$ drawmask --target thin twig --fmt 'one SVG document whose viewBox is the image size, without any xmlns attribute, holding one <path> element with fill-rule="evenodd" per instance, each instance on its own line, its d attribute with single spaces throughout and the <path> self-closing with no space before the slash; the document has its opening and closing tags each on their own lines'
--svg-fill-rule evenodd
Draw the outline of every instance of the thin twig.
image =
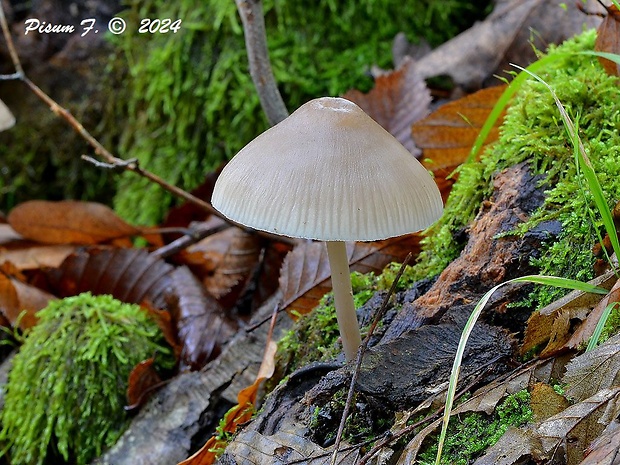
<svg viewBox="0 0 620 465">
<path fill-rule="evenodd" d="M 277 86 L 270 63 L 262 5 L 261 0 L 236 0 L 237 8 L 243 24 L 246 47 L 251 76 L 257 91 L 263 109 L 271 126 L 277 124 L 288 116 L 288 112 Z"/>
<path fill-rule="evenodd" d="M 255 233 L 268 239 L 294 245 L 296 241 L 287 237 L 276 235 L 261 231 L 256 231 L 239 224 L 227 218 L 218 211 L 209 203 L 176 186 L 170 184 L 155 174 L 141 168 L 136 160 L 123 160 L 112 155 L 98 140 L 93 137 L 71 113 L 56 102 L 28 78 L 25 74 L 15 48 L 6 20 L 1 2 L 0 3 L 0 24 L 15 68 L 17 72 L 11 75 L 4 75 L 4 77 L 12 76 L 17 80 L 21 81 L 38 97 L 48 106 L 52 112 L 63 119 L 93 148 L 96 155 L 103 159 L 106 163 L 97 162 L 98 166 L 113 169 L 121 169 L 133 172 L 157 184 L 172 194 L 185 200 L 222 219 L 230 224 L 238 227 L 246 231 Z M 81 156 L 85 160 L 93 163 L 95 160 L 87 156 Z"/>
<path fill-rule="evenodd" d="M 151 256 L 157 257 L 165 259 L 211 235 L 218 233 L 230 227 L 230 225 L 226 223 L 213 227 L 205 228 L 200 226 L 200 225 L 183 236 L 160 248 L 152 252 Z"/>
<path fill-rule="evenodd" d="M 354 369 L 352 375 L 346 402 L 337 434 L 333 454 L 331 458 L 331 465 L 335 465 L 346 422 L 352 403 L 355 390 L 355 386 L 360 370 L 363 357 L 368 347 L 371 338 L 378 324 L 382 319 L 387 311 L 390 298 L 394 293 L 398 283 L 405 269 L 412 257 L 410 252 L 403 262 L 387 294 L 384 299 L 380 308 L 376 314 L 366 336 L 358 349 Z"/>
</svg>

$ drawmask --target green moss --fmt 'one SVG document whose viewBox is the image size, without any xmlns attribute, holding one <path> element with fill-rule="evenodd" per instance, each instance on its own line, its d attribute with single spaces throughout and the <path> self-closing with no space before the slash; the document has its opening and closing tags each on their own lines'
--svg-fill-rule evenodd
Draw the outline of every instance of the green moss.
<svg viewBox="0 0 620 465">
<path fill-rule="evenodd" d="M 291 330 L 282 337 L 278 344 L 277 363 L 283 376 L 300 367 L 316 361 L 323 361 L 330 360 L 336 357 L 343 348 L 337 343 L 340 336 L 333 299 L 333 293 L 331 292 L 323 296 L 315 309 L 307 315 L 300 316 Z M 373 273 L 363 274 L 353 271 L 351 278 L 354 302 L 356 308 L 363 306 L 372 296 L 377 289 L 377 279 Z"/>
<path fill-rule="evenodd" d="M 126 18 L 129 25 L 138 25 L 140 17 L 182 18 L 181 30 L 175 34 L 147 34 L 127 33 L 116 37 L 127 58 L 117 62 L 116 67 L 129 67 L 126 86 L 114 100 L 117 104 L 115 115 L 125 126 L 120 151 L 125 158 L 137 157 L 144 167 L 163 176 L 168 181 L 189 189 L 200 183 L 205 173 L 230 157 L 267 127 L 248 69 L 242 28 L 234 2 L 226 0 L 210 2 L 187 0 L 176 2 L 131 0 Z M 423 37 L 436 46 L 480 18 L 489 2 L 474 5 L 471 1 L 453 0 L 442 2 L 385 0 L 307 1 L 267 0 L 263 2 L 271 60 L 276 80 L 290 111 L 316 96 L 341 94 L 351 88 L 367 90 L 373 85 L 369 73 L 370 66 L 391 67 L 391 47 L 394 36 L 402 30 L 413 40 Z M 115 203 L 118 212 L 133 222 L 156 223 L 170 207 L 171 198 L 157 187 L 129 174 L 122 177 Z"/>
<path fill-rule="evenodd" d="M 39 313 L 39 323 L 27 334 L 25 342 L 14 359 L 6 389 L 5 404 L 0 416 L 2 423 L 1 439 L 7 444 L 12 464 L 74 463 L 79 465 L 88 463 L 119 438 L 126 426 L 128 418 L 124 408 L 129 373 L 136 364 L 158 353 L 170 359 L 171 354 L 158 327 L 139 306 L 126 304 L 105 295 L 96 297 L 87 293 L 52 302 Z"/>
<path fill-rule="evenodd" d="M 484 155 L 481 160 L 462 165 L 459 170 L 459 178 L 450 195 L 442 219 L 430 229 L 417 264 L 406 272 L 404 283 L 439 273 L 459 254 L 463 246 L 455 238 L 474 218 L 482 201 L 491 196 L 493 176 L 498 171 L 524 161 L 528 161 L 534 172 L 545 175 L 542 187 L 547 193 L 545 202 L 514 234 L 520 236 L 544 221 L 557 220 L 563 225 L 561 235 L 555 242 L 543 244 L 538 257 L 531 260 L 541 273 L 583 280 L 592 278 L 594 258 L 591 252 L 600 224 L 592 224 L 589 214 L 590 209 L 596 211 L 590 196 L 581 194 L 581 185 L 586 183 L 576 173 L 572 147 L 551 94 L 540 82 L 530 79 L 523 84 L 513 100 L 500 131 L 500 138 Z M 611 207 L 620 199 L 620 101 L 618 97 L 618 79 L 606 74 L 594 56 L 572 55 L 556 61 L 538 73 L 552 87 L 573 118 L 579 121 L 579 133 Z M 595 31 L 590 30 L 557 47 L 552 47 L 549 53 L 568 53 L 594 49 Z M 554 300 L 567 291 L 553 288 L 537 288 L 526 304 L 540 307 Z"/>
<path fill-rule="evenodd" d="M 523 390 L 507 397 L 496 409 L 495 413 L 490 417 L 481 413 L 468 413 L 451 417 L 442 457 L 441 464 L 452 465 L 466 465 L 470 463 L 489 447 L 495 444 L 507 430 L 509 426 L 517 427 L 525 424 L 532 419 L 532 411 L 529 404 L 531 396 L 527 390 Z M 421 465 L 434 464 L 437 452 L 437 442 L 423 449 L 418 458 Z"/>
</svg>

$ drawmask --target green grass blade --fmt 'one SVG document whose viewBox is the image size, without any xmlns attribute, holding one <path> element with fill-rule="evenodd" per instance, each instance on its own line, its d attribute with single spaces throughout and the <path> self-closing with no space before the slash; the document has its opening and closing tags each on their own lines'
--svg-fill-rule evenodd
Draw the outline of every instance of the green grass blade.
<svg viewBox="0 0 620 465">
<path fill-rule="evenodd" d="M 589 341 L 587 347 L 585 351 L 587 352 L 593 350 L 597 346 L 603 329 L 613 309 L 620 305 L 620 302 L 614 302 L 609 304 L 608 304 L 603 312 Z"/>
<path fill-rule="evenodd" d="M 448 426 L 455 396 L 460 369 L 466 344 L 481 313 L 493 293 L 500 288 L 511 283 L 521 282 L 541 284 L 606 295 L 608 290 L 583 282 L 565 278 L 539 275 L 530 275 L 513 279 L 500 284 L 489 290 L 479 301 L 472 312 L 465 326 L 460 338 L 455 357 L 451 373 L 445 405 L 442 427 L 439 439 L 438 449 L 435 464 L 440 465 L 441 456 L 447 433 Z"/>
</svg>

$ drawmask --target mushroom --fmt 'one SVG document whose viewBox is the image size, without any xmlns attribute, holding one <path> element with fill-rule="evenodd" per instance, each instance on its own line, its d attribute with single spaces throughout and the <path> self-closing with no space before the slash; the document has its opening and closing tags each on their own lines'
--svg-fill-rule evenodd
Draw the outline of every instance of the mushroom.
<svg viewBox="0 0 620 465">
<path fill-rule="evenodd" d="M 353 300 L 345 241 L 374 241 L 407 234 L 426 228 L 441 216 L 443 207 L 440 192 L 427 170 L 390 134 L 352 102 L 341 98 L 324 97 L 307 102 L 287 118 L 255 138 L 233 157 L 218 177 L 212 194 L 212 205 L 226 217 L 251 228 L 285 236 L 326 241 L 330 266 L 337 318 L 346 360 L 354 359 L 361 341 L 360 332 Z"/>
</svg>

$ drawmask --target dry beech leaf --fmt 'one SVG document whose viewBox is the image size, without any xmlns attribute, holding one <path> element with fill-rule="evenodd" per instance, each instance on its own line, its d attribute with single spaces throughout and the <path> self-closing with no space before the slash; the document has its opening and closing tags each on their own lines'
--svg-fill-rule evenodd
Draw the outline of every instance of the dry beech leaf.
<svg viewBox="0 0 620 465">
<path fill-rule="evenodd" d="M 4 131 L 13 127 L 16 121 L 14 116 L 4 102 L 0 99 L 0 132 Z"/>
<path fill-rule="evenodd" d="M 178 331 L 178 340 L 181 345 L 181 367 L 200 368 L 218 353 L 220 345 L 226 341 L 236 329 L 236 325 L 223 317 L 222 309 L 214 298 L 208 295 L 204 288 L 186 267 L 175 268 L 158 258 L 151 256 L 146 250 L 105 247 L 90 247 L 80 249 L 68 257 L 59 268 L 47 272 L 50 284 L 57 295 L 64 297 L 89 291 L 95 294 L 109 294 L 122 301 L 130 303 L 145 304 L 150 307 L 169 311 Z"/>
<path fill-rule="evenodd" d="M 482 126 L 499 98 L 506 88 L 506 85 L 500 85 L 478 91 L 458 100 L 445 104 L 426 118 L 415 123 L 412 128 L 412 136 L 416 144 L 423 152 L 423 162 L 426 167 L 435 173 L 436 177 L 444 178 L 467 158 Z M 484 144 L 489 144 L 497 139 L 500 125 L 503 119 L 503 114 L 496 122 Z"/>
<path fill-rule="evenodd" d="M 570 404 L 568 400 L 562 395 L 557 393 L 550 384 L 541 382 L 533 384 L 530 388 L 530 404 L 533 414 L 534 421 L 543 421 L 554 415 L 558 414 L 567 408 Z"/>
<path fill-rule="evenodd" d="M 46 246 L 38 245 L 31 245 L 23 247 L 12 248 L 5 248 L 0 246 L 0 263 L 7 261 L 11 262 L 20 270 L 32 270 L 46 267 L 53 268 L 60 266 L 66 257 L 75 251 L 76 246 L 59 244 Z"/>
<path fill-rule="evenodd" d="M 238 228 L 230 228 L 212 235 L 189 247 L 183 255 L 183 260 L 201 280 L 211 295 L 217 299 L 223 307 L 230 308 L 236 303 L 240 295 L 253 275 L 258 265 L 262 249 L 262 241 L 257 235 L 246 232 Z"/>
<path fill-rule="evenodd" d="M 326 248 L 324 242 L 316 242 L 306 241 L 296 246 L 286 257 L 282 266 L 280 281 L 280 287 L 283 293 L 282 309 L 293 309 L 302 314 L 309 312 L 323 295 L 331 290 L 330 271 Z M 367 242 L 347 243 L 347 252 L 351 270 L 363 273 L 373 272 L 380 273 L 387 264 L 404 260 L 409 251 L 415 254 L 419 251 L 420 234 L 411 234 L 405 236 L 374 242 Z"/>
<path fill-rule="evenodd" d="M 596 305 L 582 324 L 576 329 L 567 343 L 567 347 L 571 349 L 577 349 L 582 345 L 587 343 L 594 332 L 597 324 L 606 308 L 609 304 L 620 301 L 620 280 L 617 280 L 608 294 L 601 299 Z"/>
<path fill-rule="evenodd" d="M 595 51 L 606 52 L 616 54 L 620 54 L 620 11 L 613 4 L 607 7 L 607 14 L 597 31 L 597 37 L 595 47 Z M 605 58 L 598 57 L 599 61 L 609 75 L 616 76 L 620 76 L 619 64 Z"/>
<path fill-rule="evenodd" d="M 542 348 L 540 357 L 549 357 L 567 349 L 572 336 L 572 324 L 570 320 L 577 319 L 584 321 L 586 317 L 597 304 L 602 301 L 601 295 L 588 293 L 580 291 L 572 291 L 572 292 L 534 313 L 528 320 L 525 332 L 524 341 L 521 348 L 521 353 L 525 354 L 535 348 Z M 609 289 L 615 284 L 617 278 L 612 272 L 608 272 L 588 282 L 594 285 Z"/>
<path fill-rule="evenodd" d="M 25 282 L 16 270 L 11 266 L 6 263 L 0 268 L 0 308 L 2 313 L 11 325 L 15 325 L 16 321 L 22 330 L 32 327 L 37 322 L 36 312 L 47 306 L 50 300 L 56 299 L 54 296 L 31 285 Z"/>
<path fill-rule="evenodd" d="M 576 404 L 570 406 L 562 412 L 548 419 L 537 426 L 534 432 L 540 440 L 543 453 L 534 459 L 556 459 L 568 465 L 576 465 L 582 461 L 584 452 L 593 440 L 599 436 L 606 426 L 605 418 L 618 414 L 618 397 L 620 393 L 620 387 L 615 387 L 611 389 L 604 389 L 592 396 Z M 608 424 L 613 418 L 607 418 Z"/>
<path fill-rule="evenodd" d="M 618 445 L 620 442 L 620 423 L 617 421 L 612 421 L 603 432 L 588 448 L 584 453 L 585 458 L 580 465 L 618 465 L 620 456 L 620 451 Z"/>
<path fill-rule="evenodd" d="M 152 357 L 141 362 L 134 367 L 130 373 L 128 381 L 127 394 L 127 401 L 128 403 L 127 410 L 139 407 L 148 399 L 148 395 L 154 387 L 161 383 L 161 378 L 154 367 L 155 359 Z"/>
<path fill-rule="evenodd" d="M 431 95 L 423 78 L 419 76 L 415 69 L 413 61 L 410 57 L 405 57 L 397 70 L 376 77 L 374 88 L 369 93 L 364 94 L 357 90 L 349 90 L 343 97 L 354 102 L 359 106 L 385 129 L 389 132 L 411 152 L 416 156 L 420 152 L 416 147 L 411 135 L 411 125 L 428 114 L 431 101 Z"/>
<path fill-rule="evenodd" d="M 50 201 L 33 200 L 18 205 L 9 213 L 8 220 L 13 229 L 26 238 L 39 242 L 49 244 L 94 244 L 112 241 L 116 239 L 126 239 L 130 236 L 140 234 L 139 230 L 128 224 L 119 217 L 107 206 L 93 202 L 65 201 L 54 202 Z"/>
<path fill-rule="evenodd" d="M 178 339 L 182 345 L 181 359 L 184 364 L 194 369 L 199 369 L 220 353 L 220 347 L 237 331 L 237 325 L 224 317 L 224 312 L 216 299 L 209 295 L 201 284 L 187 268 L 181 267 L 174 271 L 171 276 L 172 280 L 171 285 L 174 292 L 174 297 L 168 300 L 175 300 L 170 304 L 173 317 L 177 324 L 178 332 Z"/>
<path fill-rule="evenodd" d="M 600 390 L 620 385 L 620 334 L 610 339 L 603 344 L 590 351 L 572 359 L 567 366 L 563 382 L 567 384 L 566 394 L 570 397 L 580 401 L 593 395 Z"/>
<path fill-rule="evenodd" d="M 484 456 L 478 458 L 473 465 L 516 465 L 530 462 L 524 462 L 523 459 L 527 457 L 531 457 L 534 450 L 540 450 L 540 443 L 530 428 L 521 428 L 509 427 L 496 444 L 488 448 Z"/>
</svg>

